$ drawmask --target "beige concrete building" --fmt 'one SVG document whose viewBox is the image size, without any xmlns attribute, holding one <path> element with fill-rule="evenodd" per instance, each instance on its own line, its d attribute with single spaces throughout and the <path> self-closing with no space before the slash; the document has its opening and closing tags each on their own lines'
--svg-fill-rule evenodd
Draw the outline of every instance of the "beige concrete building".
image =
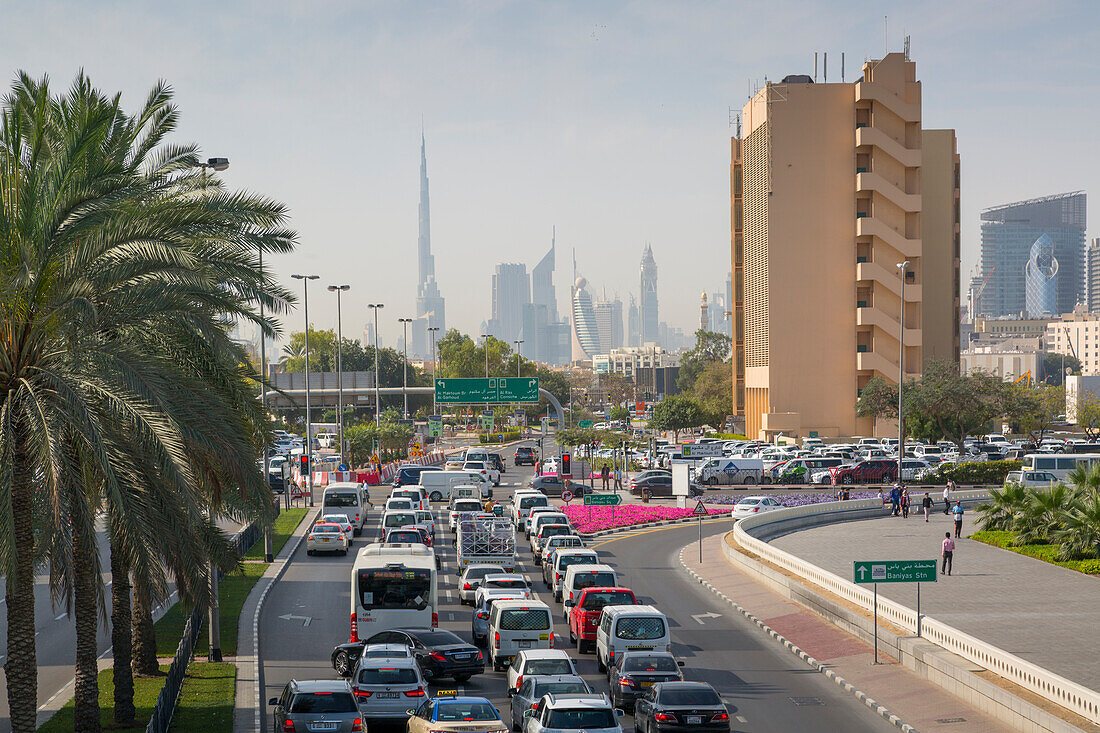
<svg viewBox="0 0 1100 733">
<path fill-rule="evenodd" d="M 1029 319 L 1021 318 L 995 318 L 979 317 L 974 320 L 974 333 L 981 334 L 986 338 L 993 338 L 1013 336 L 1042 337 L 1046 334 L 1048 325 L 1054 319 L 1046 318 Z"/>
<path fill-rule="evenodd" d="M 899 53 L 866 64 L 855 83 L 814 84 L 808 77 L 790 77 L 759 90 L 742 109 L 743 136 L 732 141 L 731 182 L 731 256 L 734 275 L 735 360 L 735 404 L 753 438 L 779 434 L 837 436 L 884 434 L 895 428 L 854 414 L 859 391 L 874 375 L 897 382 L 900 340 L 904 328 L 906 376 L 917 377 L 928 360 L 959 361 L 959 162 L 953 130 L 921 130 L 921 87 L 914 64 Z M 909 261 L 904 284 L 897 264 Z"/>
<path fill-rule="evenodd" d="M 1041 340 L 1028 337 L 1009 337 L 989 346 L 978 346 L 961 352 L 961 372 L 966 375 L 979 371 L 993 374 L 1000 377 L 1005 381 L 1026 380 L 1029 376 L 1032 382 L 1039 381 L 1045 352 Z"/>
<path fill-rule="evenodd" d="M 1079 307 L 1074 313 L 1063 315 L 1061 319 L 1048 322 L 1046 333 L 1046 347 L 1049 352 L 1073 356 L 1081 362 L 1082 372 L 1086 376 L 1100 375 L 1100 314 L 1087 313 L 1083 307 Z"/>
<path fill-rule="evenodd" d="M 1086 253 L 1086 297 L 1089 313 L 1100 313 L 1100 238 L 1092 238 Z"/>
</svg>

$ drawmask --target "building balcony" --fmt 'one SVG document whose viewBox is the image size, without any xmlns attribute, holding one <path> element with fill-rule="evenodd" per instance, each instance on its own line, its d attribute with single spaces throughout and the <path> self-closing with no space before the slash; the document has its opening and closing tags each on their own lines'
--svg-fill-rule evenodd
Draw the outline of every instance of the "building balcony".
<svg viewBox="0 0 1100 733">
<path fill-rule="evenodd" d="M 856 264 L 856 279 L 860 282 L 877 282 L 895 295 L 900 297 L 901 291 L 901 280 L 896 267 L 886 268 L 876 262 L 864 262 Z M 905 289 L 905 302 L 920 302 L 922 298 L 922 286 L 917 284 L 911 284 L 907 282 Z"/>
<path fill-rule="evenodd" d="M 866 352 L 857 352 L 856 356 L 857 362 L 857 370 L 863 372 L 870 372 L 877 373 L 892 383 L 896 383 L 898 378 L 898 365 L 896 361 L 887 358 L 875 351 L 868 351 Z"/>
<path fill-rule="evenodd" d="M 895 93 L 888 90 L 880 84 L 861 82 L 856 82 L 856 101 L 869 101 L 876 102 L 881 104 L 907 122 L 921 122 L 921 108 L 919 103 L 908 103 L 903 100 Z"/>
<path fill-rule="evenodd" d="M 911 239 L 906 237 L 880 220 L 873 217 L 857 218 L 856 229 L 857 236 L 867 236 L 876 237 L 892 248 L 898 251 L 903 257 L 912 258 L 922 256 L 922 241 L 918 239 Z"/>
<path fill-rule="evenodd" d="M 901 329 L 898 321 L 877 308 L 865 307 L 858 307 L 856 313 L 857 326 L 868 327 L 879 329 L 895 340 L 899 338 Z M 922 345 L 922 329 L 905 328 L 905 347 Z"/>
<path fill-rule="evenodd" d="M 893 203 L 906 212 L 921 212 L 921 195 L 907 193 L 897 185 L 889 181 L 878 173 L 871 172 L 857 174 L 856 188 L 858 192 L 875 192 Z"/>
<path fill-rule="evenodd" d="M 887 135 L 880 129 L 873 127 L 856 127 L 856 146 L 874 146 L 907 167 L 920 167 L 922 158 L 921 150 L 907 148 L 898 141 Z"/>
</svg>

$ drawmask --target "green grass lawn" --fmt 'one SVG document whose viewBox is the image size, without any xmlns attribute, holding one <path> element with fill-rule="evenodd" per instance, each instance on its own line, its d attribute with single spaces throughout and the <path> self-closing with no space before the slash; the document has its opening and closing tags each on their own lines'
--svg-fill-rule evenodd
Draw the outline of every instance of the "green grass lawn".
<svg viewBox="0 0 1100 733">
<path fill-rule="evenodd" d="M 224 577 L 219 584 L 221 647 L 223 655 L 235 656 L 240 612 L 247 595 L 269 566 L 265 563 L 244 563 L 240 569 Z M 186 621 L 191 609 L 177 602 L 155 625 L 158 656 L 173 656 L 181 638 Z M 205 656 L 208 652 L 208 632 L 205 625 L 194 651 L 195 656 Z"/>
<path fill-rule="evenodd" d="M 1016 546 L 1012 544 L 1017 533 L 1009 531 L 979 531 L 970 536 L 971 539 L 988 544 L 1086 574 L 1095 575 L 1100 575 L 1100 559 L 1093 559 L 1070 561 L 1060 561 L 1055 559 L 1059 548 L 1059 544 L 1033 544 Z"/>
<path fill-rule="evenodd" d="M 223 663 L 191 662 L 187 671 L 170 729 L 174 731 L 201 731 L 205 733 L 232 733 L 236 670 L 233 664 Z"/>
<path fill-rule="evenodd" d="M 273 555 L 277 556 L 287 541 L 309 510 L 305 508 L 292 508 L 288 509 L 283 509 L 275 521 L 273 541 Z M 264 560 L 264 545 L 262 536 L 245 555 L 243 559 L 256 560 Z"/>
<path fill-rule="evenodd" d="M 134 703 L 136 710 L 136 725 L 132 727 L 114 727 L 113 688 L 113 670 L 107 669 L 98 674 L 99 698 L 101 709 L 101 721 L 104 728 L 119 731 L 144 731 L 147 725 L 158 695 L 165 681 L 165 677 L 135 677 Z M 41 733 L 62 733 L 74 731 L 74 703 L 72 699 L 49 720 L 37 730 Z M 233 702 L 232 689 L 230 695 L 230 716 Z M 168 665 L 161 665 L 161 670 L 167 673 Z"/>
</svg>

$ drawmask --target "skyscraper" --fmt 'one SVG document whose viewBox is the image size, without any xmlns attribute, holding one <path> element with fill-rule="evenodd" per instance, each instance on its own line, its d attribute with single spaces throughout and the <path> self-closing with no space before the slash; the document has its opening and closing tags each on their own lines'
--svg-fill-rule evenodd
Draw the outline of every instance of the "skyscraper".
<svg viewBox="0 0 1100 733">
<path fill-rule="evenodd" d="M 593 300 L 587 289 L 587 279 L 577 276 L 571 291 L 571 362 L 591 361 L 592 357 L 600 352 L 600 341 Z"/>
<path fill-rule="evenodd" d="M 553 282 L 553 275 L 555 267 L 556 235 L 556 227 L 552 235 L 551 248 L 531 270 L 531 289 L 530 300 L 532 304 L 546 306 L 550 322 L 558 319 L 556 294 Z"/>
<path fill-rule="evenodd" d="M 989 208 L 981 213 L 981 260 L 982 278 L 989 277 L 976 304 L 975 316 L 1017 316 L 1027 309 L 1025 268 L 1033 246 L 1044 234 L 1053 242 L 1053 257 L 1058 261 L 1058 270 L 1053 282 L 1056 292 L 1055 315 L 1069 313 L 1083 297 L 1085 270 L 1086 193 L 1078 191 L 1028 200 Z"/>
<path fill-rule="evenodd" d="M 628 311 L 626 345 L 634 347 L 641 346 L 642 344 L 640 336 L 640 316 L 638 307 L 633 294 L 631 294 Z"/>
<path fill-rule="evenodd" d="M 1093 238 L 1087 252 L 1087 296 L 1088 312 L 1093 313 L 1100 313 L 1100 238 Z"/>
<path fill-rule="evenodd" d="M 901 53 L 866 62 L 854 83 L 814 83 L 811 77 L 797 75 L 763 86 L 742 108 L 746 134 L 732 139 L 731 182 L 731 261 L 735 271 L 733 312 L 743 309 L 744 358 L 738 349 L 733 366 L 738 410 L 744 413 L 749 437 L 881 435 L 895 432 L 897 423 L 856 416 L 858 393 L 874 376 L 895 384 L 899 378 L 899 336 L 904 335 L 906 377 L 919 377 L 929 357 L 958 362 L 958 244 L 959 163 L 953 130 L 921 130 L 921 88 L 914 63 Z M 738 318 L 734 343 L 739 344 L 742 325 Z M 743 285 L 736 279 L 743 262 Z"/>
<path fill-rule="evenodd" d="M 1059 267 L 1058 261 L 1054 255 L 1054 244 L 1047 234 L 1043 234 L 1032 245 L 1025 268 L 1025 291 L 1026 317 L 1031 318 L 1053 317 L 1057 306 L 1057 278 Z"/>
<path fill-rule="evenodd" d="M 524 264 L 502 263 L 497 266 L 492 278 L 492 316 L 488 324 L 489 332 L 497 338 L 509 344 L 518 339 L 522 331 L 524 307 L 530 303 L 530 281 Z"/>
<path fill-rule="evenodd" d="M 600 349 L 598 353 L 608 353 L 613 349 L 621 348 L 623 344 L 623 322 L 622 301 L 617 297 L 609 300 L 604 297 L 595 304 L 595 315 L 600 341 Z"/>
<path fill-rule="evenodd" d="M 426 165 L 426 149 L 424 136 L 422 132 L 420 175 L 420 196 L 418 216 L 418 284 L 416 306 L 416 318 L 412 324 L 411 353 L 421 357 L 432 357 L 428 328 L 440 328 L 439 335 L 445 334 L 445 304 L 435 279 L 434 257 L 431 252 L 429 186 Z"/>
<path fill-rule="evenodd" d="M 640 343 L 644 343 L 658 340 L 658 329 L 659 321 L 657 291 L 657 268 L 651 246 L 647 244 L 644 248 L 640 266 L 640 298 L 639 305 L 640 327 Z"/>
</svg>

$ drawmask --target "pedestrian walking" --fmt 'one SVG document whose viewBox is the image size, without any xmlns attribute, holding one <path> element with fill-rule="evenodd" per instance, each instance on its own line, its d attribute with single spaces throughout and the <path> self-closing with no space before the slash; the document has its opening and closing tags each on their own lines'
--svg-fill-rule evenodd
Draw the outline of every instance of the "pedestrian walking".
<svg viewBox="0 0 1100 733">
<path fill-rule="evenodd" d="M 899 516 L 900 514 L 901 490 L 899 485 L 895 483 L 892 488 L 890 494 L 890 499 L 892 507 L 892 516 Z"/>
<path fill-rule="evenodd" d="M 951 536 L 950 532 L 945 532 L 945 538 L 942 543 L 942 565 L 941 574 L 951 575 L 953 557 L 953 553 L 955 548 L 955 544 Z"/>
<path fill-rule="evenodd" d="M 903 489 L 901 495 L 901 506 L 903 518 L 908 518 L 910 509 L 910 496 L 907 489 Z"/>
<path fill-rule="evenodd" d="M 924 512 L 926 523 L 930 521 L 929 520 L 930 512 L 934 504 L 933 500 L 931 499 L 930 494 L 926 492 L 922 501 L 922 507 Z"/>
<path fill-rule="evenodd" d="M 951 497 L 954 485 L 953 479 L 949 479 L 942 494 L 944 502 L 944 514 L 947 515 L 950 513 L 951 503 Z"/>
<path fill-rule="evenodd" d="M 614 484 L 616 491 L 623 489 L 622 480 L 622 469 L 616 468 L 614 475 Z"/>
<path fill-rule="evenodd" d="M 610 476 L 608 466 L 605 464 L 602 469 L 602 487 L 605 491 L 609 489 Z"/>
<path fill-rule="evenodd" d="M 956 539 L 960 537 L 961 533 L 964 511 L 960 501 L 957 501 L 952 511 L 954 519 L 955 534 Z"/>
</svg>

